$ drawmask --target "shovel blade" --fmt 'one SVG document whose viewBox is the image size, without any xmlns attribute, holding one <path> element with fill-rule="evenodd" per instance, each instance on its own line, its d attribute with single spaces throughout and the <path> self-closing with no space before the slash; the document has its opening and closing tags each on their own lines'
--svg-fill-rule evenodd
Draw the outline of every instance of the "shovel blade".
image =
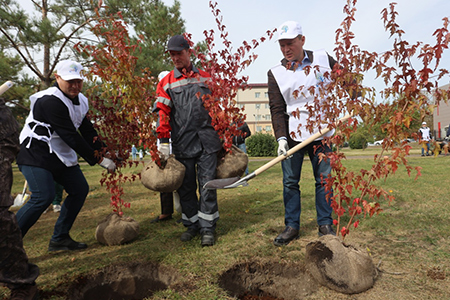
<svg viewBox="0 0 450 300">
<path fill-rule="evenodd" d="M 234 177 L 221 179 L 215 179 L 207 182 L 203 187 L 203 188 L 208 189 L 228 189 L 232 188 L 248 186 L 248 182 L 247 181 L 255 177 L 256 175 L 254 172 L 242 178 L 238 177 Z"/>
<path fill-rule="evenodd" d="M 241 178 L 239 177 L 232 177 L 230 178 L 216 179 L 206 182 L 203 187 L 205 189 L 224 189 L 225 187 L 230 185 L 236 182 Z"/>
<path fill-rule="evenodd" d="M 22 194 L 18 194 L 15 198 L 12 207 L 19 207 L 23 205 L 25 203 L 24 198 Z"/>
</svg>

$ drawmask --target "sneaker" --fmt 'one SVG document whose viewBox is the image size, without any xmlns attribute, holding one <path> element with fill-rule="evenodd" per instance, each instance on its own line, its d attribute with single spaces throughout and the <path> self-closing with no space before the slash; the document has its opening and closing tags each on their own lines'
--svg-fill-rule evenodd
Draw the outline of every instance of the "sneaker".
<svg viewBox="0 0 450 300">
<path fill-rule="evenodd" d="M 299 230 L 293 228 L 289 226 L 286 226 L 283 232 L 278 235 L 274 240 L 274 242 L 273 242 L 275 246 L 283 246 L 288 244 L 293 240 L 295 240 L 299 238 Z"/>
<path fill-rule="evenodd" d="M 10 299 L 13 300 L 32 300 L 37 299 L 38 295 L 38 290 L 36 285 L 34 284 L 30 284 L 26 285 L 22 285 L 21 287 L 14 289 L 11 290 L 11 294 Z"/>
<path fill-rule="evenodd" d="M 319 237 L 326 235 L 332 235 L 336 236 L 336 234 L 332 226 L 327 224 L 328 225 L 320 225 L 319 228 L 319 232 L 318 230 Z"/>
<path fill-rule="evenodd" d="M 50 240 L 48 251 L 52 251 L 71 250 L 79 250 L 87 248 L 87 244 L 74 241 L 71 237 L 67 237 L 67 238 L 63 240 L 58 242 L 56 241 Z"/>
<path fill-rule="evenodd" d="M 61 211 L 61 205 L 53 205 L 53 210 L 56 214 L 57 213 Z"/>
<path fill-rule="evenodd" d="M 188 228 L 186 232 L 182 233 L 180 239 L 184 242 L 192 240 L 199 232 L 198 229 L 190 228 Z"/>
<path fill-rule="evenodd" d="M 214 233 L 210 231 L 206 231 L 202 233 L 201 242 L 201 246 L 203 247 L 208 246 L 212 246 L 215 244 L 215 240 Z"/>
</svg>

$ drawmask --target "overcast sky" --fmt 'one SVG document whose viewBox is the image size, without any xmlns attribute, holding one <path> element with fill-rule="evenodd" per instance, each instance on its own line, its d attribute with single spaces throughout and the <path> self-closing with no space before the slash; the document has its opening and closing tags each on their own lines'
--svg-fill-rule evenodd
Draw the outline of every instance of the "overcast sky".
<svg viewBox="0 0 450 300">
<path fill-rule="evenodd" d="M 285 21 L 289 20 L 298 21 L 302 26 L 306 39 L 305 48 L 311 50 L 324 49 L 335 57 L 333 53 L 335 37 L 335 32 L 345 17 L 343 10 L 346 0 L 323 0 L 315 1 L 293 0 L 276 1 L 272 0 L 218 0 L 218 6 L 223 16 L 223 22 L 229 34 L 228 39 L 232 42 L 235 49 L 242 45 L 242 41 L 249 41 L 260 38 L 267 31 L 275 28 Z M 381 18 L 381 11 L 392 2 L 397 2 L 396 9 L 398 13 L 397 22 L 405 32 L 404 39 L 412 43 L 419 41 L 430 43 L 434 41 L 432 35 L 436 28 L 442 27 L 444 17 L 450 17 L 450 0 L 398 0 L 394 1 L 380 0 L 359 0 L 357 4 L 356 20 L 353 25 L 352 30 L 356 36 L 353 43 L 359 45 L 361 49 L 380 52 L 392 49 L 393 40 L 389 38 L 389 33 L 385 32 Z M 204 39 L 203 31 L 211 29 L 218 32 L 214 17 L 209 6 L 209 0 L 180 0 L 182 17 L 185 21 L 186 30 L 193 35 L 194 42 Z M 267 81 L 266 74 L 268 69 L 278 63 L 282 57 L 277 43 L 272 40 L 264 43 L 254 50 L 259 57 L 247 70 L 244 75 L 250 75 L 249 83 L 263 83 Z M 445 63 L 441 67 L 450 68 L 450 53 L 444 53 Z M 381 83 L 370 80 L 367 75 L 365 84 L 377 87 Z M 163 0 L 167 5 L 172 5 L 174 0 Z M 220 38 L 217 34 L 216 41 Z"/>
<path fill-rule="evenodd" d="M 315 1 L 293 0 L 216 0 L 223 17 L 223 22 L 229 34 L 228 38 L 233 44 L 235 50 L 245 41 L 249 41 L 265 36 L 266 31 L 276 28 L 285 21 L 290 20 L 297 21 L 302 25 L 304 34 L 306 38 L 305 48 L 311 50 L 324 49 L 334 57 L 335 39 L 335 32 L 339 27 L 345 16 L 342 10 L 347 0 L 319 0 Z M 361 49 L 379 53 L 392 49 L 393 39 L 389 39 L 389 33 L 384 30 L 383 23 L 381 19 L 381 11 L 393 1 L 397 2 L 396 9 L 398 13 L 397 22 L 405 32 L 404 39 L 412 44 L 418 41 L 433 44 L 435 40 L 432 36 L 436 28 L 442 27 L 444 17 L 450 17 L 450 0 L 357 0 L 356 20 L 353 24 L 352 30 L 356 36 L 352 43 L 359 45 Z M 180 0 L 182 17 L 185 21 L 186 31 L 192 34 L 193 41 L 197 42 L 205 38 L 203 31 L 212 29 L 217 33 L 217 26 L 209 5 L 209 0 Z M 258 59 L 241 75 L 249 75 L 249 83 L 266 83 L 267 70 L 278 63 L 282 57 L 278 44 L 275 40 L 268 40 L 255 49 Z M 374 80 L 375 74 L 366 74 L 364 83 L 369 86 L 374 86 L 379 92 L 384 86 L 380 79 Z M 450 54 L 448 50 L 444 55 L 441 67 L 450 69 Z M 24 8 L 30 7 L 30 0 L 17 0 Z M 163 0 L 168 5 L 173 5 L 173 0 Z M 447 77 L 440 85 L 450 83 Z M 420 70 L 420 65 L 415 61 L 415 68 Z M 218 33 L 215 41 L 220 42 Z"/>
</svg>

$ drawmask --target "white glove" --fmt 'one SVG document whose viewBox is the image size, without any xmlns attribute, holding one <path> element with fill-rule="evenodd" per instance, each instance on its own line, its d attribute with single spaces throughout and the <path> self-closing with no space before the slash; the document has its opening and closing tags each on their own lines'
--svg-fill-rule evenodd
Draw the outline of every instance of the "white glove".
<svg viewBox="0 0 450 300">
<path fill-rule="evenodd" d="M 280 139 L 278 142 L 279 146 L 278 147 L 278 151 L 277 149 L 278 156 L 282 155 L 286 156 L 289 149 L 288 143 L 286 139 Z"/>
<path fill-rule="evenodd" d="M 160 159 L 167 160 L 170 154 L 170 148 L 169 143 L 160 143 L 158 149 L 158 151 L 160 152 L 160 156 L 162 158 Z"/>
<path fill-rule="evenodd" d="M 114 172 L 116 170 L 116 166 L 114 162 L 110 159 L 105 157 L 103 157 L 102 161 L 98 164 L 109 171 L 107 172 Z"/>
</svg>

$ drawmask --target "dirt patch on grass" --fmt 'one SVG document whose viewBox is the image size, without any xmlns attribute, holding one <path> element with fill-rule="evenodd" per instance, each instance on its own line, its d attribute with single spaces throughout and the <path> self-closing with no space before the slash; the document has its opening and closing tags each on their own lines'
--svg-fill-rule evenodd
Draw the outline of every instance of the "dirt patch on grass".
<svg viewBox="0 0 450 300">
<path fill-rule="evenodd" d="M 224 289 L 232 296 L 242 300 L 260 299 L 261 300 L 302 299 L 318 290 L 319 286 L 314 280 L 306 271 L 304 263 L 291 263 L 275 261 L 265 261 L 255 260 L 236 264 L 219 276 L 219 286 Z"/>
<path fill-rule="evenodd" d="M 140 263 L 134 262 L 134 263 L 115 265 L 110 266 L 79 277 L 76 279 L 69 289 L 67 299 L 72 300 L 78 300 L 91 299 L 102 300 L 117 299 L 128 300 L 141 299 L 152 296 L 155 292 L 166 289 L 177 283 L 179 279 L 178 272 L 171 268 L 148 262 Z"/>
</svg>

